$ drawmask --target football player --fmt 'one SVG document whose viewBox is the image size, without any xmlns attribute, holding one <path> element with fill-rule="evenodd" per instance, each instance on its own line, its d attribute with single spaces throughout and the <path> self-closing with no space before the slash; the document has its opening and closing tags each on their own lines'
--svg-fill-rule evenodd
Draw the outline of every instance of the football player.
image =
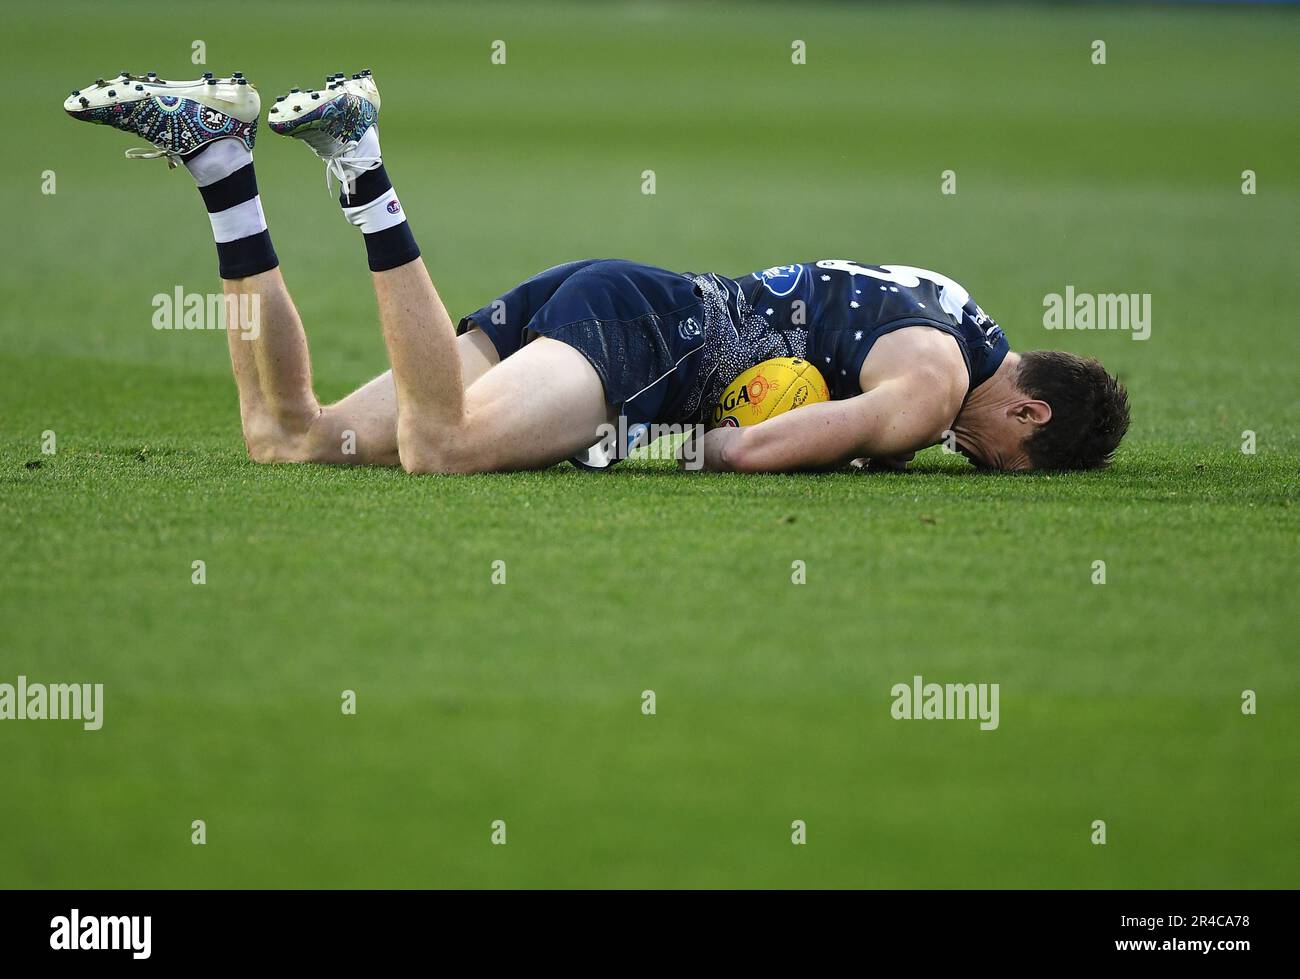
<svg viewBox="0 0 1300 979">
<path fill-rule="evenodd" d="M 625 449 L 600 440 L 621 415 L 623 432 L 647 423 L 690 424 L 705 420 L 721 392 L 744 370 L 774 356 L 801 356 L 819 368 L 832 397 L 746 428 L 713 428 L 702 437 L 703 468 L 739 472 L 777 472 L 833 468 L 861 459 L 896 468 L 921 449 L 944 441 L 984 469 L 1094 469 L 1107 464 L 1129 425 L 1126 391 L 1096 362 L 1055 350 L 1013 354 L 1001 329 L 957 281 L 908 265 L 829 260 L 773 267 L 741 277 L 680 273 L 622 260 L 577 261 L 545 270 L 457 321 L 449 315 L 435 289 L 385 165 L 377 125 L 381 102 L 373 76 L 332 74 L 320 90 L 293 91 L 277 99 L 267 115 L 271 131 L 304 144 L 324 162 L 327 184 L 338 182 L 343 217 L 363 235 L 391 369 L 333 405 L 320 405 L 313 391 L 306 335 L 279 269 L 258 194 L 252 155 L 260 111 L 258 94 L 241 73 L 181 82 L 125 73 L 72 93 L 64 107 L 73 118 L 110 125 L 145 138 L 155 149 L 127 151 L 130 157 L 163 157 L 194 177 L 209 215 L 223 285 L 234 320 L 226 325 L 247 451 L 257 462 L 310 462 L 400 465 L 410 473 L 459 473 L 537 469 L 571 458 L 597 468 L 617 459 Z"/>
</svg>

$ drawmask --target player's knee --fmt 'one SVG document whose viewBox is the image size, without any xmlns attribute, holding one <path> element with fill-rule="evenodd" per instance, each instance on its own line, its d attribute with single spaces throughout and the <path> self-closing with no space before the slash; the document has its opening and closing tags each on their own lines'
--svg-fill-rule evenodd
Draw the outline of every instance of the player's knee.
<svg viewBox="0 0 1300 979">
<path fill-rule="evenodd" d="M 453 474 L 469 471 L 458 465 L 455 457 L 452 453 L 424 442 L 405 440 L 399 446 L 399 457 L 402 468 L 410 475 Z"/>
<path fill-rule="evenodd" d="M 292 463 L 315 461 L 301 437 L 292 437 L 281 433 L 276 435 L 263 434 L 256 436 L 245 435 L 245 442 L 248 456 L 251 461 L 261 464 Z"/>
<path fill-rule="evenodd" d="M 318 461 L 319 449 L 313 436 L 313 422 L 320 408 L 305 408 L 300 411 L 284 413 L 278 416 L 263 412 L 244 419 L 243 430 L 248 457 L 255 463 L 264 464 L 305 462 Z"/>
<path fill-rule="evenodd" d="M 444 474 L 439 461 L 434 455 L 412 450 L 409 448 L 404 451 L 399 449 L 399 456 L 401 467 L 407 474 L 414 475 Z"/>
<path fill-rule="evenodd" d="M 414 475 L 450 474 L 456 471 L 451 465 L 451 461 L 447 454 L 427 444 L 405 439 L 399 445 L 399 462 L 406 473 Z"/>
<path fill-rule="evenodd" d="M 259 438 L 254 439 L 245 434 L 245 443 L 247 455 L 250 461 L 259 464 L 270 464 L 279 461 L 275 446 L 268 440 Z"/>
<path fill-rule="evenodd" d="M 261 418 L 246 419 L 243 425 L 244 441 L 248 457 L 251 461 L 261 464 L 269 464 L 281 461 L 284 448 L 282 436 L 278 429 Z"/>
<path fill-rule="evenodd" d="M 464 474 L 484 471 L 487 467 L 480 452 L 475 451 L 473 440 L 466 431 L 450 427 L 432 430 L 426 426 L 403 424 L 399 426 L 398 448 L 402 468 L 409 474 Z"/>
</svg>

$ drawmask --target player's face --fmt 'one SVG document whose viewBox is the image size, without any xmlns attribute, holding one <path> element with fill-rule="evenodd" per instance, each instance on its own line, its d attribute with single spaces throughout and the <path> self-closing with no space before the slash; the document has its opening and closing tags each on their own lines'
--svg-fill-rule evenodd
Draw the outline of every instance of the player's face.
<svg viewBox="0 0 1300 979">
<path fill-rule="evenodd" d="M 961 443 L 957 443 L 957 451 L 961 454 L 978 469 L 983 470 L 990 468 L 981 457 L 976 454 L 972 449 Z"/>
<path fill-rule="evenodd" d="M 1033 468 L 1027 455 L 1023 450 L 1019 442 L 1006 438 L 992 438 L 978 446 L 959 442 L 956 449 L 981 471 L 1027 471 Z M 998 445 L 1004 441 L 1007 445 Z"/>
<path fill-rule="evenodd" d="M 963 414 L 957 419 L 957 450 L 979 469 L 990 471 L 1026 471 L 1034 468 L 1023 443 L 1042 425 L 1050 420 L 1050 407 L 1044 402 L 1021 396 L 1018 392 L 1013 392 L 1003 403 Z"/>
</svg>

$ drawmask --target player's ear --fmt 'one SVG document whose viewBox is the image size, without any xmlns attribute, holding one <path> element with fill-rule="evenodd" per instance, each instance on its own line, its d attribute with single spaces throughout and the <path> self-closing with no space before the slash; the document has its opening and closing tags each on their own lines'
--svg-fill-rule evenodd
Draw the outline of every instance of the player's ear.
<svg viewBox="0 0 1300 979">
<path fill-rule="evenodd" d="M 1047 402 L 1037 399 L 1024 399 L 1008 407 L 1008 416 L 1022 424 L 1029 424 L 1040 426 L 1047 424 L 1052 416 L 1052 408 Z"/>
</svg>

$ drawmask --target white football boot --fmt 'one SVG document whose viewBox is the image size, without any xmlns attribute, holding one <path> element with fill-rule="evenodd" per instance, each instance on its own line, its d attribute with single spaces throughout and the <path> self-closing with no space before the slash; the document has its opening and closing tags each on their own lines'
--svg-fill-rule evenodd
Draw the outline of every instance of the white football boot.
<svg viewBox="0 0 1300 979">
<path fill-rule="evenodd" d="M 301 140 L 325 163 L 326 186 L 331 189 L 331 181 L 336 180 L 350 191 L 358 174 L 381 166 L 377 130 L 380 96 L 371 72 L 367 69 L 348 78 L 341 72 L 327 76 L 325 89 L 316 90 L 292 89 L 287 95 L 278 97 L 269 112 L 268 125 L 277 134 Z"/>
<path fill-rule="evenodd" d="M 183 158 L 218 139 L 237 138 L 251 151 L 255 141 L 261 99 L 240 71 L 227 78 L 216 78 L 209 72 L 199 79 L 186 81 L 165 81 L 154 72 L 139 76 L 124 72 L 111 80 L 99 79 L 86 89 L 76 90 L 65 100 L 64 109 L 75 119 L 107 125 L 140 136 L 157 148 L 151 151 L 138 148 L 127 150 L 125 156 L 133 159 L 166 157 L 171 168 Z"/>
</svg>

